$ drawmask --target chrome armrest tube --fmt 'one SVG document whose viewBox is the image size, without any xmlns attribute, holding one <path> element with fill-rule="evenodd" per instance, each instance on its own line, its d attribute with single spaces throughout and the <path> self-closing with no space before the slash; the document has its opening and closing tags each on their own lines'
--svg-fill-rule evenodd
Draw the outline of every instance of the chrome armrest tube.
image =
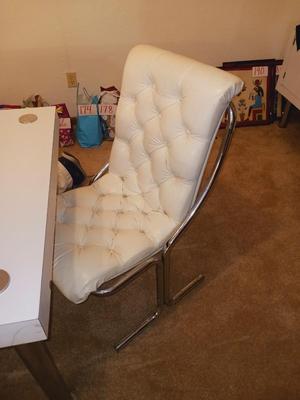
<svg viewBox="0 0 300 400">
<path fill-rule="evenodd" d="M 217 157 L 211 174 L 206 185 L 199 194 L 191 209 L 188 214 L 184 220 L 171 237 L 166 243 L 164 247 L 164 253 L 166 253 L 169 248 L 180 234 L 186 227 L 195 214 L 202 205 L 208 194 L 220 170 L 226 154 L 229 147 L 235 126 L 236 119 L 236 115 L 234 107 L 231 102 L 227 109 L 228 116 L 228 120 L 226 128 L 226 132 L 220 147 L 219 152 Z"/>
<path fill-rule="evenodd" d="M 161 260 L 161 255 L 162 249 L 160 249 L 151 254 L 147 257 L 134 265 L 126 272 L 106 282 L 97 288 L 93 293 L 94 295 L 103 296 L 111 295 L 135 278 L 148 267 L 152 264 Z M 113 284 L 112 281 L 116 281 Z"/>
</svg>

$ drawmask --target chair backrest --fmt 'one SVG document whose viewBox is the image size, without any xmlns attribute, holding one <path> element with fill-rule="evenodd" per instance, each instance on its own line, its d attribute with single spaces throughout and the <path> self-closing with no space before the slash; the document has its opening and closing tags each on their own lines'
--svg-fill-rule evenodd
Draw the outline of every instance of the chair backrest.
<svg viewBox="0 0 300 400">
<path fill-rule="evenodd" d="M 190 208 L 198 189 L 214 139 L 224 112 L 233 97 L 241 91 L 243 83 L 239 78 L 227 72 L 179 55 L 147 45 L 139 45 L 132 49 L 128 56 L 124 70 L 120 99 L 116 119 L 116 134 L 110 158 L 110 172 L 123 178 L 125 191 L 129 194 L 142 194 L 144 198 L 153 208 L 164 212 L 171 218 L 180 223 Z"/>
</svg>

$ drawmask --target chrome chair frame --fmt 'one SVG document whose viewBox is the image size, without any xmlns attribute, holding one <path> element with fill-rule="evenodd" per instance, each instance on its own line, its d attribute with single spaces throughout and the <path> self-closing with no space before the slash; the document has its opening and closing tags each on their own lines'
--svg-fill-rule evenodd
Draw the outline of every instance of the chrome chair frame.
<svg viewBox="0 0 300 400">
<path fill-rule="evenodd" d="M 226 111 L 228 116 L 228 120 L 226 128 L 226 132 L 221 143 L 218 154 L 213 167 L 211 174 L 208 179 L 206 185 L 201 189 L 190 210 L 186 217 L 179 227 L 175 231 L 167 242 L 165 243 L 163 251 L 164 275 L 164 295 L 165 303 L 169 305 L 175 304 L 178 301 L 191 290 L 204 280 L 204 276 L 201 274 L 196 277 L 174 295 L 171 295 L 170 288 L 170 257 L 171 251 L 177 239 L 180 235 L 188 226 L 194 216 L 202 206 L 216 179 L 219 173 L 230 145 L 236 122 L 236 112 L 233 103 L 230 103 Z"/>
<path fill-rule="evenodd" d="M 229 147 L 235 126 L 236 118 L 234 107 L 231 102 L 226 111 L 228 116 L 228 120 L 226 128 L 226 132 L 223 139 L 211 174 L 205 186 L 201 190 L 184 220 L 176 229 L 165 243 L 157 251 L 141 261 L 137 263 L 128 271 L 102 284 L 93 294 L 99 296 L 107 296 L 115 293 L 135 279 L 142 273 L 150 268 L 151 266 L 155 266 L 156 276 L 156 310 L 149 316 L 133 331 L 122 339 L 114 346 L 117 351 L 125 346 L 149 324 L 159 316 L 162 308 L 163 304 L 171 305 L 178 301 L 204 279 L 203 275 L 199 275 L 180 290 L 174 295 L 171 294 L 170 287 L 171 271 L 170 264 L 170 257 L 171 251 L 177 239 L 180 235 L 187 227 L 194 216 L 203 204 L 220 170 Z M 91 184 L 100 178 L 108 171 L 109 163 L 106 163 L 90 181 Z"/>
<path fill-rule="evenodd" d="M 93 294 L 99 296 L 105 296 L 112 295 L 137 278 L 142 273 L 149 269 L 150 267 L 155 266 L 156 278 L 156 307 L 153 313 L 152 313 L 135 329 L 130 333 L 121 339 L 114 347 L 117 351 L 125 346 L 149 324 L 156 319 L 157 319 L 161 312 L 161 309 L 164 303 L 164 277 L 162 257 L 162 251 L 161 249 L 135 265 L 128 271 L 115 278 L 102 284 Z"/>
</svg>

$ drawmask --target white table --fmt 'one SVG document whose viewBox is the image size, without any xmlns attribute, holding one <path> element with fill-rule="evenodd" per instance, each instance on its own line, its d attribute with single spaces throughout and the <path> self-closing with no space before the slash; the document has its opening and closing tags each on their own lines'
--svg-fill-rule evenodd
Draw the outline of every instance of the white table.
<svg viewBox="0 0 300 400">
<path fill-rule="evenodd" d="M 71 397 L 43 341 L 47 339 L 48 334 L 50 303 L 50 285 L 52 273 L 52 263 L 55 217 L 58 140 L 58 131 L 55 107 L 13 110 L 0 110 L 0 182 L 1 186 L 0 207 L 0 268 L 9 274 L 10 280 L 6 289 L 0 291 L 0 347 L 14 346 L 18 353 L 50 399 L 70 399 Z"/>
</svg>

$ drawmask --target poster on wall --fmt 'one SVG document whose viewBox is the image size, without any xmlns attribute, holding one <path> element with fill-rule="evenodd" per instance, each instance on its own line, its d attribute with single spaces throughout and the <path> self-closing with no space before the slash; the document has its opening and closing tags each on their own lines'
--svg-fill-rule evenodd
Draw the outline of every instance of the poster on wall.
<svg viewBox="0 0 300 400">
<path fill-rule="evenodd" d="M 276 63 L 276 59 L 268 59 L 266 60 L 255 60 L 232 62 L 224 62 L 220 68 L 236 75 L 243 80 L 244 84 L 243 88 L 240 94 L 233 98 L 233 103 L 235 107 L 237 116 L 237 126 L 243 126 L 269 124 L 273 121 L 273 109 L 275 90 L 275 83 Z M 226 115 L 221 125 L 225 127 L 226 121 Z"/>
</svg>

